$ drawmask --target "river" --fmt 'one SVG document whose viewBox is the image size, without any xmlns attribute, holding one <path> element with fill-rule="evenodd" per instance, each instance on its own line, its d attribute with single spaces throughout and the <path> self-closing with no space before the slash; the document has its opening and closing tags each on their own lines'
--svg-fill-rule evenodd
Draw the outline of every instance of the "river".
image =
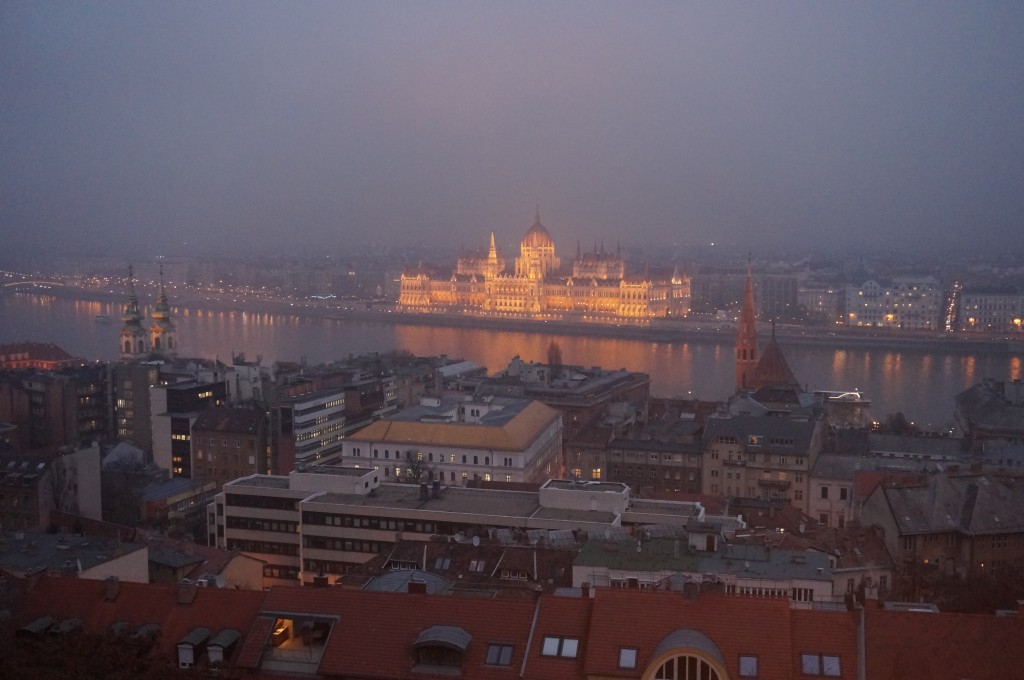
<svg viewBox="0 0 1024 680">
<path fill-rule="evenodd" d="M 400 349 L 419 355 L 445 355 L 469 359 L 494 371 L 505 367 L 516 353 L 525 360 L 545 361 L 550 341 L 559 343 L 564 363 L 650 373 L 653 395 L 720 400 L 732 393 L 735 379 L 733 346 L 719 340 L 693 340 L 676 343 L 588 336 L 553 335 L 489 329 L 461 329 L 366 320 L 336 320 L 280 313 L 180 309 L 175 311 L 180 355 L 230 360 L 232 353 L 244 352 L 249 360 L 260 356 L 266 366 L 277 360 L 322 362 L 367 352 Z M 871 399 L 875 418 L 899 411 L 928 430 L 951 425 L 955 395 L 983 378 L 1018 379 L 1022 376 L 1022 353 L 917 349 L 836 349 L 825 346 L 789 346 L 779 341 L 795 375 L 809 389 L 858 389 Z M 91 360 L 117 359 L 120 303 L 77 300 L 25 293 L 0 293 L 0 343 L 24 341 L 53 342 L 73 354 Z M 110 321 L 97 321 L 98 315 L 109 315 Z"/>
</svg>

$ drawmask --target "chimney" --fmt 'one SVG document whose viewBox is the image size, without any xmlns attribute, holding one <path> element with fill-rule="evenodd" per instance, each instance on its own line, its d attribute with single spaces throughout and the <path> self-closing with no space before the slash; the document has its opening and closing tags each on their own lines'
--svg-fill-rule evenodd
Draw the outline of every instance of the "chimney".
<svg viewBox="0 0 1024 680">
<path fill-rule="evenodd" d="M 441 485 L 440 487 L 440 480 L 434 480 L 432 484 L 432 496 L 435 500 L 440 498 Z"/>
<path fill-rule="evenodd" d="M 119 579 L 115 576 L 108 576 L 105 580 L 104 600 L 112 602 L 117 599 L 119 592 Z"/>
<path fill-rule="evenodd" d="M 581 584 L 581 593 L 583 598 L 591 598 L 590 591 L 590 582 L 585 582 Z"/>
<path fill-rule="evenodd" d="M 428 485 L 425 483 L 420 483 L 420 501 L 428 501 L 429 497 Z"/>
<path fill-rule="evenodd" d="M 416 578 L 411 578 L 408 582 L 408 593 L 413 594 L 426 594 L 426 583 L 422 579 Z"/>
<path fill-rule="evenodd" d="M 177 604 L 186 605 L 190 605 L 195 599 L 197 591 L 197 587 L 193 582 L 188 579 L 183 579 L 178 583 L 177 596 Z"/>
</svg>

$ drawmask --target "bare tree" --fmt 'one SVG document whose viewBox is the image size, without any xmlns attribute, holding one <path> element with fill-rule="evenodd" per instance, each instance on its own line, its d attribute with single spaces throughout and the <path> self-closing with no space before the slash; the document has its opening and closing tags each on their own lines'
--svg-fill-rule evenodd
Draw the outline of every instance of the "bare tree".
<svg viewBox="0 0 1024 680">
<path fill-rule="evenodd" d="M 547 349 L 547 361 L 549 368 L 549 373 L 552 378 L 559 376 L 561 372 L 562 360 L 562 352 L 560 346 L 556 341 L 552 340 Z"/>
</svg>

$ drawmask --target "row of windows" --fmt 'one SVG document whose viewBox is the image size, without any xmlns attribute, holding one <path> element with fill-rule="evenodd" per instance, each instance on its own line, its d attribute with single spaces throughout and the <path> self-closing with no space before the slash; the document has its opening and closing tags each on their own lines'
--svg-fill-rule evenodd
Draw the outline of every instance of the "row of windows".
<svg viewBox="0 0 1024 680">
<path fill-rule="evenodd" d="M 390 548 L 392 544 L 383 542 L 323 537 L 319 536 L 303 536 L 303 547 L 314 549 L 320 549 L 351 552 L 374 553 L 380 553 Z"/>
<path fill-rule="evenodd" d="M 432 522 L 419 522 L 410 520 L 374 517 L 366 517 L 314 512 L 302 512 L 302 520 L 304 524 L 331 526 L 360 528 L 377 530 L 400 531 L 420 533 L 436 533 L 437 526 Z"/>
<path fill-rule="evenodd" d="M 263 568 L 263 577 L 268 578 L 294 580 L 299 579 L 299 570 L 293 566 L 283 565 L 276 565 L 266 564 Z"/>
<path fill-rule="evenodd" d="M 248 552 L 294 556 L 298 556 L 300 547 L 296 544 L 261 541 L 257 541 L 229 538 L 227 542 L 227 549 Z"/>
<path fill-rule="evenodd" d="M 404 456 L 397 449 L 394 453 L 394 460 L 410 460 L 414 458 L 417 461 L 445 463 L 455 464 L 457 460 L 456 454 L 437 454 L 435 462 L 435 453 L 429 452 L 424 456 L 423 452 L 417 452 L 413 455 L 410 451 Z M 505 457 L 503 460 L 503 467 L 512 467 L 514 463 L 513 457 Z M 361 457 L 361 448 L 353 448 L 349 454 L 354 457 Z M 468 455 L 465 454 L 461 455 L 461 464 L 470 464 Z M 471 464 L 480 465 L 480 456 L 473 455 Z M 491 465 L 490 456 L 483 456 L 483 465 Z M 387 448 L 384 452 L 384 459 L 391 459 L 391 451 Z M 379 450 L 374 448 L 373 455 L 374 458 L 379 458 Z"/>
<path fill-rule="evenodd" d="M 227 493 L 225 496 L 225 503 L 230 506 L 257 508 L 295 511 L 297 508 L 297 500 L 288 498 L 284 498 L 269 496 L 261 496 L 245 494 L 237 494 Z"/>
<path fill-rule="evenodd" d="M 357 565 L 338 561 L 305 559 L 303 562 L 303 566 L 306 571 L 315 573 L 332 574 L 345 574 L 355 569 Z"/>
<path fill-rule="evenodd" d="M 260 531 L 267 531 L 289 533 L 298 533 L 299 527 L 297 522 L 244 517 L 240 516 L 228 516 L 226 520 L 226 527 L 233 529 L 238 529 Z"/>
</svg>

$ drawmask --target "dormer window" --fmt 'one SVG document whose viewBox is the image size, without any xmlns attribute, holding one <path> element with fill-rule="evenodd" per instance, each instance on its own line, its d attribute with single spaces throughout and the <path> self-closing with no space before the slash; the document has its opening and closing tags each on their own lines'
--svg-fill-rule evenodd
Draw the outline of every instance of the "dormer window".
<svg viewBox="0 0 1024 680">
<path fill-rule="evenodd" d="M 463 658 L 471 640 L 471 636 L 464 628 L 453 626 L 439 626 L 430 626 L 420 633 L 413 645 L 416 662 L 413 672 L 436 673 L 439 669 L 445 674 L 450 674 L 453 670 L 457 672 L 461 669 Z"/>
<path fill-rule="evenodd" d="M 815 654 L 801 654 L 801 667 L 804 675 L 832 677 L 840 677 L 842 674 L 840 657 L 831 655 Z"/>
<path fill-rule="evenodd" d="M 488 647 L 485 659 L 485 664 L 497 666 L 510 666 L 512 659 L 514 649 L 513 645 L 492 643 Z"/>
<path fill-rule="evenodd" d="M 552 636 L 545 636 L 543 641 L 542 652 L 542 656 L 573 658 L 577 656 L 579 641 L 577 638 L 560 637 Z"/>
</svg>

